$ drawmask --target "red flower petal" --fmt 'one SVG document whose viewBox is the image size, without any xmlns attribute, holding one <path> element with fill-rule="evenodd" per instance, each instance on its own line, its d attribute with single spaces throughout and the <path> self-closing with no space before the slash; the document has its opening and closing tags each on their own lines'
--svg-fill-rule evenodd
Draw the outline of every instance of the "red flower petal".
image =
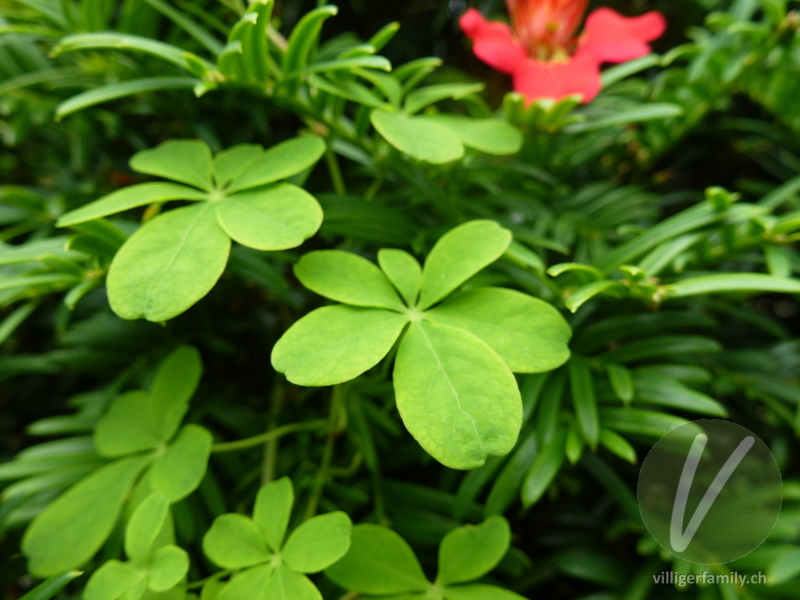
<svg viewBox="0 0 800 600">
<path fill-rule="evenodd" d="M 594 57 L 599 64 L 604 62 L 617 63 L 628 61 L 647 55 L 652 51 L 648 43 L 660 37 L 666 29 L 667 21 L 661 13 L 652 11 L 638 17 L 628 18 L 608 8 L 600 8 L 588 16 L 577 54 L 588 54 Z"/>
<path fill-rule="evenodd" d="M 473 41 L 473 52 L 481 60 L 496 70 L 508 74 L 512 74 L 524 63 L 528 60 L 527 53 L 520 43 L 514 38 L 509 27 L 503 23 L 487 21 L 477 9 L 470 9 L 462 15 L 459 21 L 461 28 L 465 35 Z"/>
<path fill-rule="evenodd" d="M 597 63 L 591 55 L 576 57 L 566 62 L 552 63 L 530 60 L 522 67 L 517 70 L 513 78 L 514 90 L 524 95 L 529 102 L 539 99 L 548 98 L 559 100 L 571 95 L 582 94 L 584 103 L 591 101 L 599 92 L 601 88 L 600 70 Z"/>
</svg>

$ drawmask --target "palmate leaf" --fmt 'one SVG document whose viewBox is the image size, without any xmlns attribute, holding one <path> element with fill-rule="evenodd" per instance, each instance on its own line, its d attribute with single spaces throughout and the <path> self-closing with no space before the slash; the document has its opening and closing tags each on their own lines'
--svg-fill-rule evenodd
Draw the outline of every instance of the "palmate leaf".
<svg viewBox="0 0 800 600">
<path fill-rule="evenodd" d="M 339 560 L 349 549 L 352 524 L 348 515 L 342 511 L 311 517 L 293 531 L 284 546 L 281 542 L 290 516 L 294 494 L 291 480 L 285 477 L 262 486 L 258 493 L 253 519 L 239 514 L 226 514 L 217 518 L 203 540 L 204 553 L 217 565 L 231 569 L 243 569 L 224 585 L 216 597 L 231 600 L 246 598 L 293 600 L 321 600 L 322 596 L 314 585 L 303 573 L 318 572 Z M 268 546 L 275 550 L 274 556 Z"/>
<path fill-rule="evenodd" d="M 510 233 L 493 221 L 473 221 L 455 228 L 436 243 L 423 268 L 406 251 L 381 249 L 378 256 L 383 272 L 362 256 L 339 251 L 319 251 L 304 256 L 294 268 L 298 279 L 312 291 L 346 304 L 317 309 L 293 325 L 274 346 L 271 364 L 298 385 L 332 385 L 348 381 L 376 365 L 400 338 L 394 372 L 394 383 L 399 411 L 409 431 L 436 460 L 455 468 L 476 468 L 490 455 L 503 455 L 513 447 L 521 425 L 520 395 L 512 372 L 540 372 L 559 367 L 569 356 L 570 327 L 552 306 L 518 292 L 493 288 L 466 290 L 440 302 L 468 279 L 503 254 L 512 239 Z"/>
<path fill-rule="evenodd" d="M 457 135 L 446 126 L 427 121 L 419 117 L 410 117 L 380 109 L 375 109 L 371 115 L 371 121 L 376 130 L 393 146 L 399 150 L 415 158 L 434 164 L 444 164 L 461 158 L 464 153 L 464 149 Z"/>
<path fill-rule="evenodd" d="M 492 516 L 478 526 L 466 526 L 452 530 L 442 540 L 439 550 L 439 571 L 437 577 L 438 582 L 445 585 L 467 582 L 478 579 L 495 568 L 507 551 L 510 543 L 511 533 L 508 523 L 502 516 Z"/>
</svg>

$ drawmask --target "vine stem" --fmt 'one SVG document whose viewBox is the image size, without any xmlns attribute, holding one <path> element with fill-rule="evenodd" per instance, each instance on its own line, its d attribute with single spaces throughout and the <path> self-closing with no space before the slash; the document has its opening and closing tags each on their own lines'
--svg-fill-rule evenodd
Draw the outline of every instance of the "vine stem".
<svg viewBox="0 0 800 600">
<path fill-rule="evenodd" d="M 321 419 L 312 421 L 288 424 L 277 428 L 260 435 L 231 442 L 214 444 L 211 449 L 212 453 L 233 451 L 250 448 L 264 444 L 274 439 L 277 439 L 287 434 L 304 431 L 310 431 L 328 429 L 330 422 L 326 419 Z"/>
</svg>

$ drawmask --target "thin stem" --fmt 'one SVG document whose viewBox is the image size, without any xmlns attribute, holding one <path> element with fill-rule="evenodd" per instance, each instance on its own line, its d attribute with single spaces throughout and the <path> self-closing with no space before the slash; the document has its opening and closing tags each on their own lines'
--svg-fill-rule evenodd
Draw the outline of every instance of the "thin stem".
<svg viewBox="0 0 800 600">
<path fill-rule="evenodd" d="M 344 408 L 344 399 L 346 392 L 346 383 L 332 387 L 331 403 L 328 422 L 329 434 L 325 444 L 319 468 L 313 486 L 313 490 L 308 502 L 307 508 L 304 516 L 304 520 L 311 518 L 316 512 L 324 487 L 330 476 L 330 468 L 336 439 L 344 427 L 343 421 L 345 417 Z"/>
<path fill-rule="evenodd" d="M 326 419 L 312 421 L 288 424 L 277 428 L 260 435 L 231 442 L 214 444 L 210 452 L 215 453 L 233 451 L 245 449 L 261 445 L 273 439 L 279 438 L 287 434 L 303 431 L 310 431 L 328 429 L 330 422 Z"/>
<path fill-rule="evenodd" d="M 338 161 L 334 152 L 329 147 L 325 153 L 326 162 L 329 169 L 334 189 L 338 195 L 345 195 L 347 192 L 342 173 Z"/>
<path fill-rule="evenodd" d="M 262 464 L 262 485 L 268 483 L 274 479 L 277 459 L 279 438 L 275 437 L 266 442 L 265 447 L 265 452 Z M 268 432 L 275 430 L 278 422 L 278 417 L 283 401 L 283 380 L 281 376 L 276 374 L 276 376 L 271 396 L 271 413 L 268 419 Z"/>
</svg>

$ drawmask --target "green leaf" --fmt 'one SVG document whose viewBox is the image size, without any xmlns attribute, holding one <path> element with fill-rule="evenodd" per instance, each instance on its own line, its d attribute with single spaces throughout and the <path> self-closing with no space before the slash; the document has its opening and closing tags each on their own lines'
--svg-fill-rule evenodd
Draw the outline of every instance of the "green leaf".
<svg viewBox="0 0 800 600">
<path fill-rule="evenodd" d="M 100 469 L 79 482 L 58 498 L 36 517 L 25 533 L 21 548 L 28 558 L 30 572 L 36 576 L 47 577 L 78 567 L 90 559 L 99 549 L 110 533 L 116 522 L 124 502 L 134 482 L 149 461 L 149 457 L 136 457 L 117 461 Z"/>
<path fill-rule="evenodd" d="M 268 544 L 273 551 L 277 552 L 281 549 L 288 525 L 294 500 L 294 493 L 291 480 L 287 476 L 269 483 L 261 487 L 257 495 L 254 510 L 253 518 L 263 532 Z"/>
<path fill-rule="evenodd" d="M 313 517 L 301 524 L 289 537 L 283 550 L 282 555 L 285 562 L 293 570 L 304 573 L 315 573 L 325 569 L 340 559 L 347 552 L 351 542 L 350 538 L 352 526 L 349 516 L 345 512 L 339 511 Z"/>
<path fill-rule="evenodd" d="M 19 600 L 49 600 L 55 596 L 70 582 L 83 574 L 81 571 L 68 571 L 63 573 L 49 578 L 19 598 Z"/>
<path fill-rule="evenodd" d="M 381 249 L 378 253 L 378 263 L 385 274 L 399 292 L 408 306 L 414 306 L 417 300 L 421 283 L 421 267 L 415 258 L 405 251 L 396 249 Z"/>
<path fill-rule="evenodd" d="M 149 397 L 144 391 L 131 391 L 119 397 L 115 400 L 106 414 L 99 420 L 94 433 L 94 441 L 99 454 L 108 457 L 117 457 L 144 450 L 156 448 L 160 442 L 151 428 L 148 418 Z"/>
<path fill-rule="evenodd" d="M 600 429 L 596 398 L 592 374 L 588 364 L 578 358 L 569 362 L 568 369 L 571 392 L 573 402 L 579 427 L 586 441 L 593 450 L 596 448 L 599 439 Z"/>
<path fill-rule="evenodd" d="M 423 269 L 421 289 L 420 308 L 424 310 L 442 299 L 475 274 L 501 257 L 508 247 L 512 238 L 511 233 L 493 221 L 479 220 L 469 222 L 454 228 L 439 239 L 428 256 Z"/>
<path fill-rule="evenodd" d="M 178 181 L 192 185 L 207 191 L 213 188 L 212 174 L 213 170 L 213 164 L 211 150 L 205 142 L 198 140 L 169 140 L 154 148 L 141 151 L 135 154 L 130 161 L 130 167 L 135 171 Z"/>
<path fill-rule="evenodd" d="M 656 438 L 660 438 L 673 429 L 689 422 L 685 419 L 671 415 L 652 411 L 632 408 L 602 408 L 600 412 L 601 420 L 604 426 L 621 432 Z"/>
<path fill-rule="evenodd" d="M 269 189 L 239 192 L 216 203 L 216 214 L 221 226 L 230 237 L 243 245 L 260 250 L 273 251 L 297 247 L 314 235 L 321 225 L 323 217 L 322 210 L 315 198 L 299 187 L 289 184 L 280 184 Z"/>
<path fill-rule="evenodd" d="M 668 299 L 727 292 L 766 292 L 800 294 L 800 279 L 793 278 L 791 279 L 756 273 L 724 273 L 687 279 L 665 286 L 666 296 Z"/>
<path fill-rule="evenodd" d="M 213 438 L 208 431 L 198 425 L 187 425 L 181 431 L 175 440 L 155 462 L 150 473 L 150 482 L 154 490 L 161 492 L 173 503 L 181 500 L 197 488 L 205 474 Z"/>
<path fill-rule="evenodd" d="M 495 118 L 477 119 L 455 115 L 430 115 L 423 118 L 428 121 L 445 126 L 458 137 L 463 145 L 493 155 L 507 155 L 516 154 L 522 148 L 523 138 L 520 132 L 507 122 Z"/>
<path fill-rule="evenodd" d="M 501 516 L 491 516 L 478 526 L 469 525 L 451 530 L 444 538 L 439 549 L 439 571 L 436 583 L 447 585 L 475 580 L 486 574 L 496 567 L 507 551 L 510 543 L 511 532 L 507 521 Z"/>
<path fill-rule="evenodd" d="M 644 403 L 650 403 L 667 407 L 721 417 L 726 417 L 728 413 L 724 406 L 712 398 L 685 386 L 671 378 L 659 375 L 638 372 L 633 376 L 636 390 L 636 399 Z"/>
<path fill-rule="evenodd" d="M 782 548 L 775 558 L 771 561 L 766 570 L 767 585 L 778 585 L 796 578 L 800 573 L 800 548 L 792 547 L 794 548 Z"/>
<path fill-rule="evenodd" d="M 188 404 L 195 392 L 202 376 L 203 367 L 199 352 L 193 346 L 180 346 L 175 350 L 160 364 L 148 394 L 148 408 L 147 413 L 150 419 L 150 428 L 156 438 L 163 442 L 169 441 L 175 434 L 188 408 Z"/>
<path fill-rule="evenodd" d="M 336 6 L 327 5 L 315 9 L 305 14 L 293 30 L 289 38 L 287 47 L 283 57 L 282 66 L 285 74 L 289 74 L 303 69 L 308 62 L 309 56 L 312 50 L 318 43 L 322 26 L 325 20 L 332 16 L 337 14 L 338 10 Z"/>
<path fill-rule="evenodd" d="M 226 186 L 243 172 L 258 158 L 260 158 L 264 152 L 263 147 L 257 144 L 240 144 L 218 153 L 214 159 L 214 174 L 217 187 L 222 188 Z"/>
<path fill-rule="evenodd" d="M 458 137 L 448 128 L 437 123 L 429 122 L 422 118 L 410 117 L 380 109 L 376 109 L 371 112 L 371 121 L 376 130 L 393 146 L 399 150 L 415 158 L 434 164 L 444 164 L 461 158 L 464 153 L 464 149 Z"/>
<path fill-rule="evenodd" d="M 623 285 L 615 281 L 605 280 L 603 281 L 597 281 L 583 286 L 572 292 L 566 300 L 565 305 L 571 312 L 575 313 L 582 305 L 595 296 L 607 292 L 618 297 L 628 291 Z"/>
<path fill-rule="evenodd" d="M 606 369 L 609 380 L 616 395 L 626 405 L 630 403 L 634 396 L 634 387 L 633 378 L 629 369 L 621 365 L 613 363 L 607 363 Z"/>
<path fill-rule="evenodd" d="M 636 107 L 630 107 L 609 116 L 603 117 L 598 119 L 569 124 L 562 130 L 566 133 L 581 133 L 611 127 L 623 126 L 633 123 L 678 117 L 684 114 L 684 109 L 676 104 L 653 102 Z"/>
<path fill-rule="evenodd" d="M 408 592 L 425 591 L 430 585 L 415 555 L 405 540 L 392 530 L 381 526 L 370 524 L 363 524 L 353 527 L 350 548 L 343 558 L 325 571 L 327 577 L 345 589 L 367 594 L 396 594 Z"/>
<path fill-rule="evenodd" d="M 207 200 L 207 194 L 192 188 L 177 184 L 164 182 L 150 182 L 126 187 L 111 193 L 96 201 L 75 210 L 69 212 L 60 217 L 57 223 L 58 227 L 65 227 L 125 211 L 136 207 L 173 200 Z"/>
<path fill-rule="evenodd" d="M 272 557 L 260 528 L 252 519 L 240 514 L 225 514 L 216 518 L 203 539 L 203 550 L 206 556 L 214 563 L 223 568 L 230 569 L 239 569 L 268 561 Z"/>
<path fill-rule="evenodd" d="M 213 54 L 219 54 L 222 48 L 222 44 L 210 33 L 204 28 L 168 4 L 159 0 L 144 0 L 150 5 L 172 21 Z"/>
<path fill-rule="evenodd" d="M 492 349 L 477 337 L 461 329 L 427 322 L 416 322 L 411 324 L 400 344 L 394 370 L 394 382 L 398 409 L 407 428 L 425 450 L 446 466 L 458 469 L 469 469 L 481 466 L 488 455 L 504 455 L 514 447 L 521 425 L 521 399 L 513 374 Z"/>
<path fill-rule="evenodd" d="M 141 581 L 144 576 L 142 572 L 129 564 L 112 559 L 101 566 L 91 577 L 83 593 L 83 600 L 115 600 L 121 596 L 129 589 Z"/>
<path fill-rule="evenodd" d="M 601 431 L 599 440 L 601 445 L 617 456 L 633 464 L 637 463 L 637 453 L 631 444 L 621 436 L 611 430 L 603 428 Z"/>
<path fill-rule="evenodd" d="M 109 298 L 112 309 L 124 319 L 144 318 L 157 322 L 168 320 L 182 313 L 208 293 L 222 274 L 229 255 L 230 240 L 218 224 L 211 203 L 177 209 L 161 215 L 149 221 L 131 236 L 115 257 L 111 265 L 107 281 Z"/>
<path fill-rule="evenodd" d="M 128 523 L 125 534 L 125 552 L 129 559 L 136 561 L 142 561 L 147 557 L 152 546 L 166 521 L 169 509 L 169 502 L 165 495 L 155 492 L 145 498 L 135 510 Z"/>
<path fill-rule="evenodd" d="M 482 584 L 472 584 L 468 585 L 445 588 L 444 593 L 445 600 L 525 600 L 522 596 L 500 587 Z"/>
<path fill-rule="evenodd" d="M 400 311 L 404 310 L 404 306 L 390 282 L 377 266 L 361 256 L 348 252 L 333 250 L 323 250 L 305 254 L 294 268 L 294 272 L 299 281 L 307 288 L 316 293 L 336 301 L 355 306 L 382 308 Z"/>
<path fill-rule="evenodd" d="M 154 555 L 148 569 L 148 587 L 155 592 L 160 592 L 168 590 L 176 586 L 187 574 L 189 567 L 189 557 L 185 550 L 175 545 L 167 545 L 158 549 Z"/>
<path fill-rule="evenodd" d="M 145 78 L 115 83 L 92 89 L 74 96 L 63 102 L 56 107 L 55 116 L 57 120 L 80 110 L 117 99 L 134 95 L 155 91 L 160 91 L 170 89 L 193 89 L 201 80 L 195 78 L 166 76 L 162 77 Z"/>
<path fill-rule="evenodd" d="M 515 291 L 499 288 L 479 288 L 464 291 L 453 295 L 440 305 L 426 313 L 426 317 L 436 322 L 467 330 L 485 342 L 497 352 L 513 372 L 531 373 L 549 371 L 563 364 L 569 358 L 570 352 L 567 344 L 571 336 L 571 329 L 559 312 L 548 303 Z"/>
<path fill-rule="evenodd" d="M 225 192 L 229 193 L 264 185 L 288 178 L 309 168 L 316 164 L 325 151 L 325 142 L 317 136 L 303 136 L 286 141 L 271 147 L 259 157 L 249 163 L 243 171 L 235 177 Z"/>
<path fill-rule="evenodd" d="M 271 359 L 273 367 L 279 372 L 284 373 L 289 381 L 298 385 L 313 386 L 333 385 L 351 380 L 376 365 L 391 349 L 407 322 L 404 316 L 390 311 L 337 305 L 316 309 L 295 323 L 281 338 L 273 348 Z"/>
<path fill-rule="evenodd" d="M 560 469 L 565 457 L 565 449 L 567 430 L 563 428 L 558 430 L 554 437 L 549 443 L 543 445 L 530 468 L 524 480 L 521 493 L 523 505 L 528 507 L 536 503 L 543 496 Z"/>
<path fill-rule="evenodd" d="M 530 466 L 538 453 L 537 437 L 535 431 L 531 431 L 516 447 L 513 453 L 496 478 L 486 500 L 484 513 L 486 516 L 504 513 L 519 493 L 520 488 Z"/>
<path fill-rule="evenodd" d="M 448 98 L 459 99 L 474 94 L 480 93 L 486 86 L 480 83 L 447 83 L 445 84 L 431 85 L 414 91 L 408 94 L 403 111 L 410 115 L 417 113 L 421 109 L 434 103 Z"/>
<path fill-rule="evenodd" d="M 134 50 L 155 56 L 173 64 L 185 70 L 190 70 L 190 66 L 186 59 L 187 52 L 181 48 L 149 38 L 124 33 L 103 31 L 105 32 L 70 35 L 63 38 L 52 48 L 51 54 L 55 56 L 65 52 L 90 49 L 105 48 L 124 50 Z M 209 62 L 208 67 L 214 68 Z"/>
</svg>

